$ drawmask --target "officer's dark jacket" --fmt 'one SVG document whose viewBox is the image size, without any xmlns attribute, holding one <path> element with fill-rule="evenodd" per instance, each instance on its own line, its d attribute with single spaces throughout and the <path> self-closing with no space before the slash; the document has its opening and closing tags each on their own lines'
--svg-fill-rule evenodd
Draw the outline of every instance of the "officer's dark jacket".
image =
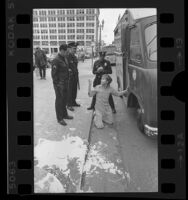
<svg viewBox="0 0 188 200">
<path fill-rule="evenodd" d="M 74 54 L 70 53 L 69 52 L 68 57 L 69 67 L 74 75 L 77 75 L 78 74 L 78 70 L 77 65 L 78 67 L 78 62 L 77 58 Z"/>
<path fill-rule="evenodd" d="M 94 62 L 93 73 L 94 74 L 98 76 L 102 76 L 104 74 L 112 74 L 112 71 L 110 62 L 108 60 L 104 59 L 103 61 L 99 60 L 98 60 Z M 98 71 L 97 73 L 97 69 L 100 67 L 103 67 L 103 71 L 99 73 Z"/>
<path fill-rule="evenodd" d="M 101 78 L 103 74 L 112 74 L 112 71 L 110 62 L 108 60 L 104 59 L 103 61 L 99 60 L 95 61 L 94 64 L 93 70 L 93 74 L 97 75 L 96 76 L 93 82 L 93 87 L 95 87 L 97 85 L 101 84 Z M 103 71 L 101 72 L 97 72 L 97 70 L 99 67 L 103 67 Z"/>
<path fill-rule="evenodd" d="M 68 62 L 68 60 L 60 54 L 58 54 L 52 62 L 52 69 L 51 73 L 54 85 L 55 84 L 63 84 L 67 82 L 69 77 Z"/>
</svg>

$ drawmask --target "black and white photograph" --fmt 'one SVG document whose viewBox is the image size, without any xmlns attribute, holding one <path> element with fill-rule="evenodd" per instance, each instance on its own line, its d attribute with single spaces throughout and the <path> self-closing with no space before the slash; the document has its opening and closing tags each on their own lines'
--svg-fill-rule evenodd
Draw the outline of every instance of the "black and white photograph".
<svg viewBox="0 0 188 200">
<path fill-rule="evenodd" d="M 33 8 L 33 56 L 33 94 L 33 102 L 34 106 L 33 115 L 34 137 L 34 193 L 103 193 L 158 192 L 158 154 L 157 89 L 157 8 L 65 8 Z"/>
</svg>

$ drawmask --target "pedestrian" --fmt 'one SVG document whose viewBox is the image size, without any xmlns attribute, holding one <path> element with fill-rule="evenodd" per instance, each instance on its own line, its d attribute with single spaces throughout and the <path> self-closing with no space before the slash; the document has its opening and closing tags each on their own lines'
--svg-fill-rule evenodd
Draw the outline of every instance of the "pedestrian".
<svg viewBox="0 0 188 200">
<path fill-rule="evenodd" d="M 105 59 L 106 52 L 102 51 L 100 51 L 99 54 L 99 59 L 94 62 L 93 73 L 95 75 L 96 75 L 93 83 L 93 87 L 94 87 L 101 84 L 101 79 L 102 75 L 107 74 L 112 74 L 112 70 L 111 65 L 109 61 Z M 116 111 L 113 99 L 111 94 L 110 93 L 109 99 L 109 103 L 111 107 L 113 113 L 116 113 Z M 92 101 L 91 106 L 86 109 L 90 110 L 95 109 L 96 96 L 94 94 Z"/>
<path fill-rule="evenodd" d="M 75 54 L 76 54 L 78 43 L 74 42 L 72 42 L 68 44 L 68 48 L 70 49 L 68 55 L 69 66 L 71 77 L 70 75 L 69 83 L 68 98 L 67 105 L 67 109 L 71 110 L 72 111 L 74 110 L 73 107 L 80 107 L 80 103 L 79 105 L 76 101 L 77 95 L 77 88 L 80 89 L 79 80 L 78 64 L 78 60 Z"/>
<path fill-rule="evenodd" d="M 35 56 L 35 63 L 38 68 L 39 68 L 40 78 L 42 79 L 46 79 L 46 73 L 47 59 L 46 55 L 44 51 L 39 48 L 41 47 L 37 47 L 36 49 Z"/>
<path fill-rule="evenodd" d="M 104 126 L 103 121 L 107 123 L 108 124 L 113 124 L 113 116 L 112 111 L 109 104 L 109 96 L 111 95 L 118 96 L 127 95 L 128 93 L 128 89 L 120 92 L 116 91 L 113 87 L 110 86 L 111 81 L 112 83 L 112 78 L 107 74 L 102 75 L 101 84 L 96 86 L 92 91 L 91 88 L 91 80 L 89 80 L 88 95 L 91 97 L 95 95 L 96 97 L 96 102 L 94 116 L 94 122 L 96 127 L 99 128 L 104 128 Z"/>
<path fill-rule="evenodd" d="M 51 74 L 53 82 L 53 84 L 56 96 L 55 105 L 56 115 L 58 123 L 59 123 L 64 126 L 68 124 L 63 120 L 66 119 L 73 119 L 73 117 L 68 115 L 67 108 L 66 109 L 68 90 L 68 84 L 69 74 L 68 61 L 66 57 L 67 50 L 67 46 L 66 44 L 62 44 L 59 48 L 59 52 L 52 62 L 52 67 Z"/>
</svg>

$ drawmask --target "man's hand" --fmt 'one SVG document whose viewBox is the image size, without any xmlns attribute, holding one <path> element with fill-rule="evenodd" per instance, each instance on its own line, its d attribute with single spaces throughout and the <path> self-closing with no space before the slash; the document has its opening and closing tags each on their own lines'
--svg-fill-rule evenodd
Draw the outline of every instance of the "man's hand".
<svg viewBox="0 0 188 200">
<path fill-rule="evenodd" d="M 97 70 L 97 72 L 102 72 L 103 71 L 103 67 L 99 67 Z"/>
</svg>

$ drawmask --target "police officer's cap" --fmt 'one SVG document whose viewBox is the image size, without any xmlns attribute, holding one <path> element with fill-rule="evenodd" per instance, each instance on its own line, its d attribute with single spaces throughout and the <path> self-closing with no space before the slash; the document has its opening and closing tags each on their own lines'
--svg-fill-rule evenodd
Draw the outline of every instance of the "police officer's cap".
<svg viewBox="0 0 188 200">
<path fill-rule="evenodd" d="M 106 54 L 106 52 L 104 51 L 99 51 L 99 56 L 105 56 Z"/>
<path fill-rule="evenodd" d="M 72 42 L 68 43 L 68 48 L 77 47 L 79 45 L 78 42 Z"/>
<path fill-rule="evenodd" d="M 60 45 L 59 50 L 61 51 L 62 50 L 66 51 L 67 49 L 67 44 L 64 43 Z"/>
</svg>

